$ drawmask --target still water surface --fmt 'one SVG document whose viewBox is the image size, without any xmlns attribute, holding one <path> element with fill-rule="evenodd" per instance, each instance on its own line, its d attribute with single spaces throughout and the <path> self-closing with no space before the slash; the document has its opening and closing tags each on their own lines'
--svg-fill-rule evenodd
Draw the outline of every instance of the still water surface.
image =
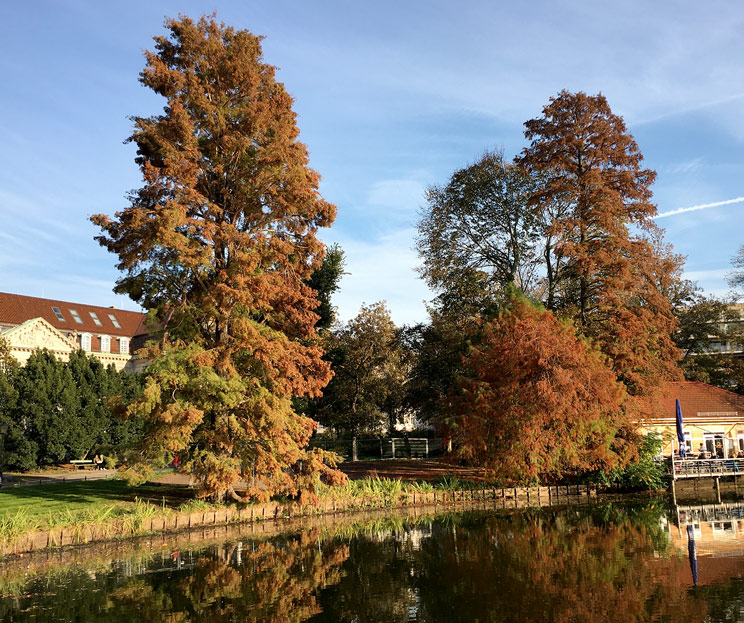
<svg viewBox="0 0 744 623">
<path fill-rule="evenodd" d="M 16 561 L 0 566 L 0 621 L 151 622 L 381 622 L 467 622 L 526 621 L 626 623 L 646 621 L 695 622 L 744 621 L 744 522 L 734 510 L 716 524 L 689 509 L 681 514 L 656 500 L 638 505 L 607 503 L 583 508 L 510 511 L 483 510 L 423 517 L 413 520 L 386 516 L 371 523 L 315 529 L 272 539 L 235 538 L 190 549 L 153 553 L 142 549 L 118 557 L 39 565 Z"/>
</svg>

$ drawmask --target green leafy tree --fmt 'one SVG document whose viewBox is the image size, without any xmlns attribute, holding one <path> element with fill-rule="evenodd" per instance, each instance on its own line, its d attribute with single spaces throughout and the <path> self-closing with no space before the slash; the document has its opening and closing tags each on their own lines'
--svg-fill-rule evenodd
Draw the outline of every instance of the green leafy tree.
<svg viewBox="0 0 744 623">
<path fill-rule="evenodd" d="M 106 397 L 103 402 L 108 414 L 108 422 L 102 436 L 102 445 L 107 447 L 112 453 L 118 455 L 124 455 L 143 440 L 144 421 L 137 418 L 121 418 L 116 415 L 117 405 L 131 403 L 141 395 L 145 376 L 141 373 L 132 373 L 125 371 L 117 372 L 111 368 L 107 368 L 106 389 Z"/>
<path fill-rule="evenodd" d="M 433 426 L 439 434 L 446 434 L 445 422 L 451 415 L 450 396 L 458 391 L 457 379 L 465 373 L 464 357 L 471 345 L 479 343 L 482 330 L 482 323 L 477 317 L 459 318 L 442 314 L 430 309 L 431 319 L 428 323 L 402 329 L 401 337 L 405 350 L 410 353 L 411 362 L 406 383 L 406 407 L 415 414 L 418 420 Z"/>
<path fill-rule="evenodd" d="M 9 437 L 12 461 L 27 468 L 58 463 L 70 458 L 79 458 L 71 453 L 71 447 L 80 434 L 77 416 L 80 404 L 77 389 L 69 368 L 44 349 L 31 354 L 25 365 L 18 374 L 16 388 L 18 395 L 13 425 Z"/>
<path fill-rule="evenodd" d="M 23 367 L 13 362 L 0 372 L 0 420 L 8 423 L 9 429 L 6 439 L 6 464 L 15 469 L 24 471 L 70 459 L 83 459 L 105 446 L 111 454 L 117 454 L 141 438 L 141 424 L 138 420 L 121 421 L 114 417 L 109 405 L 109 400 L 116 396 L 135 396 L 141 389 L 141 376 L 104 367 L 97 358 L 80 350 L 71 354 L 68 362 L 59 361 L 48 351 L 35 351 Z"/>
<path fill-rule="evenodd" d="M 124 371 L 118 372 L 112 366 L 106 367 L 94 356 L 79 350 L 70 355 L 69 362 L 63 365 L 69 368 L 76 388 L 79 407 L 76 416 L 79 433 L 76 437 L 70 440 L 70 451 L 73 456 L 84 457 L 104 448 L 110 453 L 119 454 L 142 439 L 142 422 L 134 418 L 123 420 L 114 416 L 109 401 L 123 398 L 129 400 L 134 399 L 142 389 L 142 376 Z"/>
<path fill-rule="evenodd" d="M 135 118 L 131 141 L 136 144 L 144 185 L 130 195 L 130 205 L 112 219 L 100 214 L 92 220 L 104 230 L 98 241 L 117 256 L 123 274 L 115 287 L 149 310 L 162 329 L 162 338 L 145 352 L 150 361 L 143 397 L 127 405 L 126 412 L 144 420 L 146 440 L 131 458 L 132 476 L 140 479 L 178 452 L 206 495 L 244 500 L 278 494 L 312 493 L 321 478 L 336 483 L 343 476 L 331 468 L 335 456 L 304 449 L 316 423 L 294 411 L 292 399 L 317 396 L 330 379 L 330 369 L 315 341 L 318 299 L 307 281 L 321 264 L 324 246 L 316 236 L 317 228 L 331 225 L 337 209 L 318 194 L 319 174 L 309 167 L 307 148 L 299 141 L 291 97 L 275 78 L 275 68 L 263 61 L 260 38 L 245 30 L 235 30 L 205 16 L 198 21 L 185 17 L 165 22 L 170 36 L 156 37 L 140 81 L 168 101 L 162 115 Z M 260 485 L 238 495 L 234 485 L 254 472 Z"/>
<path fill-rule="evenodd" d="M 682 365 L 693 356 L 711 352 L 711 343 L 715 341 L 720 342 L 731 341 L 738 342 L 741 338 L 731 322 L 739 320 L 738 314 L 732 309 L 729 302 L 712 297 L 704 295 L 698 287 L 688 282 L 683 287 L 681 291 L 682 296 L 677 296 L 673 302 L 673 308 L 678 324 L 678 328 L 673 337 L 676 344 L 682 354 Z"/>
<path fill-rule="evenodd" d="M 674 340 L 682 355 L 680 366 L 687 380 L 704 382 L 731 391 L 744 394 L 744 361 L 734 355 L 719 350 L 712 344 L 731 344 L 736 348 L 744 344 L 744 339 L 739 315 L 728 301 L 705 295 L 697 285 L 688 281 L 679 281 L 671 297 L 673 308 L 678 324 L 678 329 L 673 336 Z"/>
<path fill-rule="evenodd" d="M 20 366 L 10 354 L 10 347 L 7 341 L 0 336 L 0 423 L 6 424 L 8 428 L 3 441 L 4 445 L 4 455 L 1 459 L 0 472 L 9 467 L 23 469 L 27 464 L 27 458 L 30 453 L 28 448 L 20 447 L 21 436 L 17 422 L 17 413 L 18 393 L 16 386 Z"/>
<path fill-rule="evenodd" d="M 306 282 L 312 289 L 316 291 L 319 304 L 315 311 L 319 318 L 315 326 L 318 331 L 328 330 L 336 320 L 336 310 L 331 301 L 332 296 L 340 287 L 340 280 L 344 273 L 345 263 L 344 253 L 340 246 L 334 245 L 326 249 L 321 266 L 315 270 Z"/>
<path fill-rule="evenodd" d="M 355 434 L 364 431 L 379 430 L 384 422 L 395 421 L 402 399 L 401 387 L 404 382 L 403 356 L 398 337 L 399 333 L 384 302 L 378 302 L 368 306 L 363 305 L 358 315 L 333 333 L 328 340 L 328 352 L 333 365 L 334 376 L 317 405 L 317 417 L 320 422 L 328 426 Z"/>
<path fill-rule="evenodd" d="M 76 392 L 78 406 L 76 414 L 77 434 L 69 440 L 69 450 L 73 456 L 83 458 L 95 450 L 98 446 L 108 442 L 107 431 L 112 419 L 112 415 L 105 403 L 109 395 L 109 380 L 107 372 L 103 365 L 94 356 L 88 356 L 84 351 L 80 350 L 71 354 L 65 367 L 69 369 Z"/>
<path fill-rule="evenodd" d="M 728 283 L 731 288 L 738 292 L 739 298 L 744 297 L 744 245 L 742 245 L 732 259 L 732 270 L 728 276 Z"/>
<path fill-rule="evenodd" d="M 744 395 L 744 360 L 734 355 L 726 354 L 705 354 L 687 358 L 681 363 L 686 380 L 704 382 L 739 394 Z"/>
<path fill-rule="evenodd" d="M 487 152 L 476 162 L 455 172 L 446 185 L 429 187 L 427 194 L 427 207 L 418 226 L 417 248 L 423 260 L 421 273 L 430 288 L 439 293 L 436 304 L 445 313 L 449 310 L 460 314 L 477 313 L 494 307 L 505 287 L 513 283 L 526 292 L 531 291 L 537 280 L 537 271 L 541 261 L 539 245 L 541 236 L 540 221 L 527 203 L 534 190 L 534 180 L 518 167 L 506 161 L 503 152 Z"/>
</svg>

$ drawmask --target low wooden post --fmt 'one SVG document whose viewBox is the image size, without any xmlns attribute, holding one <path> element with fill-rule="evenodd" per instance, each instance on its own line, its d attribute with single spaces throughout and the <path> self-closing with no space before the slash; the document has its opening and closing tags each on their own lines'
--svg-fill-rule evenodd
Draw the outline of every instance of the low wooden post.
<svg viewBox="0 0 744 623">
<path fill-rule="evenodd" d="M 721 501 L 720 482 L 720 478 L 716 476 L 715 481 L 715 487 L 717 499 L 717 503 L 721 505 L 722 499 Z"/>
</svg>

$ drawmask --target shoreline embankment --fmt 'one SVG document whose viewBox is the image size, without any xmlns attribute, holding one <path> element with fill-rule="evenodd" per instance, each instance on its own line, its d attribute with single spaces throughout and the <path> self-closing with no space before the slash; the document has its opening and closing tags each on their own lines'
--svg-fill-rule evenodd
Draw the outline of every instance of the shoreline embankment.
<svg viewBox="0 0 744 623">
<path fill-rule="evenodd" d="M 566 486 L 501 488 L 486 487 L 457 490 L 441 490 L 401 493 L 393 499 L 381 499 L 376 496 L 365 496 L 337 499 L 330 497 L 322 500 L 317 504 L 302 504 L 294 501 L 257 504 L 243 507 L 231 506 L 188 512 L 171 511 L 142 518 L 125 517 L 113 519 L 103 523 L 86 523 L 45 530 L 37 530 L 19 535 L 11 541 L 0 544 L 0 556 L 6 557 L 55 548 L 62 548 L 155 535 L 159 536 L 234 525 L 265 526 L 270 522 L 284 523 L 289 520 L 307 521 L 312 518 L 342 515 L 350 516 L 371 511 L 399 511 L 412 508 L 458 507 L 464 504 L 486 504 L 492 508 L 498 509 L 557 506 L 591 502 L 597 499 L 598 488 L 590 485 L 570 485 Z"/>
</svg>

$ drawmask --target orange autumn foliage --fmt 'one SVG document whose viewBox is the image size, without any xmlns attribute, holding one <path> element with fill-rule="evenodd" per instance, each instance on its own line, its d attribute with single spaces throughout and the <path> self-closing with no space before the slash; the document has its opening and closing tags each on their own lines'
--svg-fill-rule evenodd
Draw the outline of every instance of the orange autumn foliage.
<svg viewBox="0 0 744 623">
<path fill-rule="evenodd" d="M 608 358 L 613 369 L 633 398 L 633 408 L 639 415 L 650 408 L 654 394 L 662 381 L 680 378 L 676 363 L 680 355 L 672 340 L 676 322 L 662 285 L 679 272 L 681 258 L 665 251 L 660 231 L 653 222 L 656 211 L 650 188 L 656 176 L 654 171 L 642 168 L 643 156 L 621 117 L 612 113 L 605 97 L 570 92 L 563 90 L 543 108 L 543 116 L 526 122 L 525 137 L 531 141 L 518 162 L 542 179 L 531 201 L 536 210 L 557 215 L 549 221 L 548 230 L 553 239 L 556 262 L 551 271 L 551 296 L 547 306 L 562 317 L 572 317 L 580 332 L 591 339 Z M 562 206 L 560 211 L 548 209 L 556 205 Z"/>
<path fill-rule="evenodd" d="M 115 287 L 149 310 L 162 338 L 143 352 L 151 361 L 144 396 L 125 407 L 128 415 L 144 419 L 147 441 L 131 456 L 130 464 L 138 477 L 178 453 L 182 466 L 197 479 L 203 495 L 241 499 L 263 498 L 276 493 L 308 496 L 321 479 L 338 483 L 345 477 L 333 469 L 335 456 L 304 449 L 317 424 L 293 411 L 292 398 L 319 395 L 332 376 L 315 336 L 317 295 L 305 282 L 322 261 L 325 248 L 315 232 L 332 224 L 337 209 L 319 195 L 319 174 L 308 166 L 308 151 L 299 138 L 291 96 L 275 78 L 275 68 L 263 62 L 260 36 L 225 26 L 206 16 L 195 22 L 185 17 L 165 22 L 170 36 L 154 38 L 156 51 L 148 51 L 140 82 L 168 101 L 161 115 L 134 118 L 133 141 L 145 185 L 130 194 L 130 205 L 113 217 L 96 214 L 92 219 L 104 232 L 97 240 L 119 258 L 118 268 L 124 273 Z M 234 486 L 243 479 L 250 483 L 246 494 L 237 494 Z"/>
<path fill-rule="evenodd" d="M 606 358 L 585 340 L 579 337 L 571 324 L 557 320 L 551 312 L 534 306 L 522 297 L 514 296 L 509 307 L 485 327 L 482 341 L 472 348 L 466 359 L 469 376 L 460 380 L 461 394 L 453 397 L 455 442 L 460 457 L 471 464 L 483 466 L 505 481 L 555 481 L 581 471 L 614 468 L 627 462 L 633 454 L 628 416 L 623 408 L 626 392 L 606 363 Z"/>
</svg>

